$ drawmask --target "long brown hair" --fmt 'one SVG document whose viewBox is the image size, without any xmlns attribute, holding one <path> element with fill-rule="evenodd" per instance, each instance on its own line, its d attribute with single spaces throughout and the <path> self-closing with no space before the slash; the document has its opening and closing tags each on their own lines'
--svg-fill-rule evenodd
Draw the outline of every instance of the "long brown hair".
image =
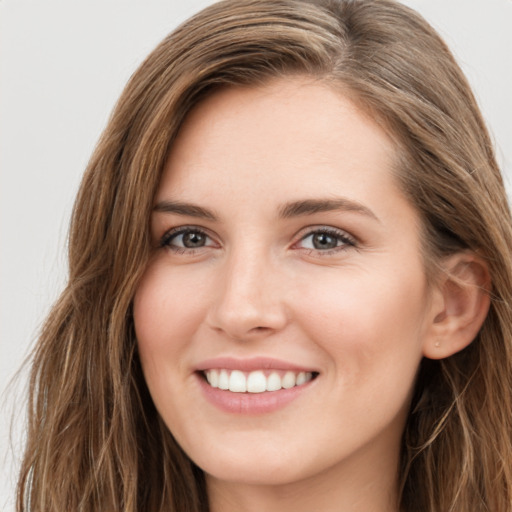
<svg viewBox="0 0 512 512">
<path fill-rule="evenodd" d="M 493 285 L 490 312 L 477 338 L 467 349 L 443 361 L 423 360 L 404 437 L 400 472 L 402 509 L 417 512 L 477 511 L 510 512 L 512 508 L 512 353 L 512 295 L 511 220 L 503 185 L 486 128 L 468 84 L 445 44 L 425 21 L 413 11 L 391 0 L 228 0 L 209 7 L 178 28 L 155 49 L 130 80 L 91 159 L 74 208 L 69 237 L 69 282 L 45 323 L 34 353 L 30 389 L 28 439 L 18 487 L 18 511 L 154 511 L 196 512 L 208 510 L 203 474 L 179 448 L 156 412 L 143 379 L 134 334 L 131 304 L 138 282 L 150 256 L 149 219 L 162 168 L 184 117 L 201 98 L 224 84 L 259 85 L 273 78 L 299 74 L 315 77 L 344 92 L 368 112 L 398 141 L 400 166 L 397 172 L 403 189 L 422 216 L 427 267 L 441 256 L 463 249 L 474 250 L 487 262 Z"/>
</svg>

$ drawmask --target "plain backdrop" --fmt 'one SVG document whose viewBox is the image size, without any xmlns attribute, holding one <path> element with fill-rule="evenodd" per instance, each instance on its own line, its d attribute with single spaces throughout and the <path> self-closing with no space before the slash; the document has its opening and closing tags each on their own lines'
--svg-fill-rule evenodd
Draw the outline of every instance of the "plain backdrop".
<svg viewBox="0 0 512 512">
<path fill-rule="evenodd" d="M 13 511 L 13 489 L 23 434 L 23 414 L 26 371 L 13 383 L 9 383 L 28 353 L 42 321 L 63 285 L 66 275 L 66 237 L 70 212 L 83 170 L 113 106 L 129 76 L 154 46 L 178 24 L 211 1 L 200 0 L 0 0 L 0 274 L 1 294 L 0 319 L 0 510 Z M 404 2 L 420 11 L 446 39 L 472 83 L 496 143 L 499 159 L 507 179 L 512 173 L 512 0 L 408 0 Z M 12 442 L 9 435 L 12 420 Z"/>
</svg>

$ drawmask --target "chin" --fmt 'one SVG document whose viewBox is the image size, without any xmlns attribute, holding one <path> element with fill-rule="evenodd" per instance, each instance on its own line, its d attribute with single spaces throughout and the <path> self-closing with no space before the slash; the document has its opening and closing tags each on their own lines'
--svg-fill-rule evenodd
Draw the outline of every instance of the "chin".
<svg viewBox="0 0 512 512">
<path fill-rule="evenodd" d="M 308 472 L 303 462 L 296 457 L 287 457 L 276 449 L 268 448 L 264 450 L 257 449 L 249 453 L 239 450 L 237 454 L 232 452 L 221 454 L 209 454 L 205 457 L 197 457 L 194 461 L 205 473 L 209 477 L 228 482 L 250 485 L 286 485 L 301 480 L 310 476 L 308 473 L 315 473 L 312 469 Z"/>
<path fill-rule="evenodd" d="M 258 464 L 253 461 L 249 464 L 247 461 L 243 464 L 229 464 L 221 465 L 217 464 L 209 470 L 204 468 L 205 473 L 208 477 L 223 481 L 242 485 L 265 486 L 279 486 L 291 484 L 308 477 L 290 469 L 292 468 L 286 468 L 279 464 L 272 465 L 268 464 Z"/>
</svg>

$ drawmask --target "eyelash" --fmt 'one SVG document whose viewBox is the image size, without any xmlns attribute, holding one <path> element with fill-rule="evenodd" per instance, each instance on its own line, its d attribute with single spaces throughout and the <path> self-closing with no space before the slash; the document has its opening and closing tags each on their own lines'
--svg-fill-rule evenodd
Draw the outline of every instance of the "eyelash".
<svg viewBox="0 0 512 512">
<path fill-rule="evenodd" d="M 329 249 L 302 248 L 306 253 L 311 254 L 315 253 L 322 256 L 326 256 L 346 250 L 351 247 L 357 248 L 357 240 L 344 231 L 335 228 L 327 227 L 310 227 L 307 232 L 301 236 L 299 240 L 291 246 L 294 248 L 307 239 L 316 235 L 326 235 L 335 239 L 340 243 L 337 246 Z M 189 234 L 197 234 L 211 240 L 213 239 L 206 231 L 198 227 L 192 226 L 185 226 L 171 229 L 164 234 L 159 243 L 159 247 L 168 249 L 177 254 L 186 254 L 193 255 L 199 250 L 213 245 L 204 245 L 197 248 L 190 248 L 173 245 L 171 244 L 177 237 Z"/>
<path fill-rule="evenodd" d="M 356 239 L 347 233 L 345 231 L 330 227 L 314 227 L 312 228 L 308 228 L 308 232 L 302 236 L 294 245 L 295 246 L 301 242 L 303 242 L 308 238 L 317 235 L 326 235 L 335 239 L 340 244 L 332 248 L 323 250 L 312 248 L 303 248 L 309 254 L 315 253 L 324 256 L 332 255 L 332 254 L 347 250 L 349 248 L 357 248 L 357 243 Z"/>
<path fill-rule="evenodd" d="M 187 226 L 185 227 L 180 227 L 171 229 L 164 234 L 160 241 L 160 247 L 167 248 L 177 254 L 195 254 L 199 250 L 209 246 L 208 245 L 195 248 L 180 247 L 172 244 L 172 241 L 176 239 L 179 236 L 183 236 L 189 234 L 198 234 L 208 239 L 212 239 L 205 230 L 194 226 Z"/>
</svg>

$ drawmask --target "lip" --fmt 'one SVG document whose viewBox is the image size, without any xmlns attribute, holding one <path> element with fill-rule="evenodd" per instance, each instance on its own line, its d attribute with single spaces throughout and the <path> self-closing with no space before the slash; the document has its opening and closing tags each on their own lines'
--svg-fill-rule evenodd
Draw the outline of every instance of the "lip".
<svg viewBox="0 0 512 512">
<path fill-rule="evenodd" d="M 256 357 L 244 359 L 240 359 L 231 357 L 220 357 L 216 358 L 210 359 L 201 362 L 195 367 L 195 371 L 202 372 L 211 369 L 217 369 L 238 370 L 248 372 L 259 370 L 276 370 L 300 372 L 306 372 L 319 373 L 317 369 L 309 367 L 294 364 L 286 361 L 265 357 Z"/>
<path fill-rule="evenodd" d="M 195 373 L 202 393 L 206 400 L 218 409 L 226 413 L 241 415 L 255 415 L 268 414 L 282 409 L 295 400 L 306 393 L 316 383 L 316 378 L 309 381 L 304 384 L 288 389 L 258 393 L 236 393 L 211 387 L 201 373 L 209 369 L 217 369 L 238 370 L 246 372 L 257 370 L 274 370 L 279 371 L 310 372 L 318 374 L 314 369 L 271 358 L 261 357 L 246 359 L 238 359 L 230 357 L 222 357 L 203 361 L 196 367 Z"/>
</svg>

